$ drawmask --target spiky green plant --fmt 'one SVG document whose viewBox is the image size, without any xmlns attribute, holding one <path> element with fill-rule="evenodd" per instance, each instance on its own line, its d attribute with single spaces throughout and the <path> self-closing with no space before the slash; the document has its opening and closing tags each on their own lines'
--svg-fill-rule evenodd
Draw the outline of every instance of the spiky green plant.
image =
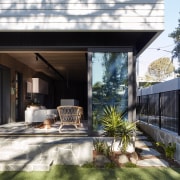
<svg viewBox="0 0 180 180">
<path fill-rule="evenodd" d="M 120 128 L 119 129 L 118 133 L 117 134 L 118 137 L 122 137 L 120 139 L 120 144 L 122 144 L 121 152 L 122 150 L 122 152 L 126 152 L 127 147 L 131 141 L 132 135 L 133 137 L 133 132 L 135 131 L 136 127 L 136 122 L 133 122 L 123 121 Z"/>
<path fill-rule="evenodd" d="M 93 142 L 94 150 L 99 153 L 103 154 L 108 157 L 109 156 L 111 151 L 110 152 L 110 148 L 107 143 L 106 141 L 105 143 L 105 141 L 98 138 L 94 139 Z"/>
<path fill-rule="evenodd" d="M 124 113 L 118 111 L 116 107 L 112 106 L 108 106 L 104 108 L 104 113 L 101 119 L 102 124 L 105 135 L 110 137 L 114 137 L 113 142 L 118 138 L 120 139 L 120 143 L 122 146 L 122 147 L 121 151 L 124 152 L 126 151 L 127 147 L 130 142 L 134 131 L 135 131 L 136 127 L 136 122 L 129 122 L 124 120 Z M 112 151 L 112 146 L 111 149 Z"/>
<path fill-rule="evenodd" d="M 173 159 L 174 157 L 174 156 L 176 149 L 176 143 L 168 143 L 167 145 L 161 142 L 156 142 L 156 145 L 162 147 L 164 150 L 166 157 L 169 158 Z"/>
<path fill-rule="evenodd" d="M 121 127 L 122 123 L 122 113 L 117 111 L 116 107 L 112 106 L 106 106 L 104 109 L 104 113 L 102 117 L 101 116 L 101 120 L 103 127 L 104 132 L 106 136 L 112 137 L 116 137 L 117 132 L 120 127 Z"/>
</svg>

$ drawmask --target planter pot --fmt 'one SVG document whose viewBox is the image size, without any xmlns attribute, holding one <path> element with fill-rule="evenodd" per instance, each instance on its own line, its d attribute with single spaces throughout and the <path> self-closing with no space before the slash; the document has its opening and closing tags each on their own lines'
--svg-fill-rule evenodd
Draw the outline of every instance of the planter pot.
<svg viewBox="0 0 180 180">
<path fill-rule="evenodd" d="M 131 142 L 129 143 L 127 147 L 126 152 L 131 153 L 135 152 L 135 140 L 134 139 L 136 138 L 132 138 Z M 120 140 L 113 142 L 112 151 L 116 152 L 120 152 L 122 147 L 122 144 L 120 144 Z"/>
</svg>

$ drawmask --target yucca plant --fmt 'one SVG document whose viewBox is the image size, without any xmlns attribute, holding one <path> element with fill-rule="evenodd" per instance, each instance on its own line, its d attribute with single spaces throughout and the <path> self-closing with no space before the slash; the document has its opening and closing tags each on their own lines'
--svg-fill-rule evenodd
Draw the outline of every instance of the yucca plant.
<svg viewBox="0 0 180 180">
<path fill-rule="evenodd" d="M 121 126 L 123 121 L 122 120 L 122 113 L 117 111 L 116 107 L 112 106 L 107 106 L 104 108 L 104 112 L 102 118 L 101 116 L 101 120 L 103 127 L 104 133 L 106 136 L 113 137 L 115 138 L 118 130 Z"/>
<path fill-rule="evenodd" d="M 122 137 L 120 139 L 120 143 L 122 146 L 121 150 L 122 152 L 126 152 L 127 147 L 131 141 L 131 139 L 136 128 L 136 122 L 133 122 L 123 121 L 120 128 L 119 129 L 117 135 L 118 137 Z"/>
<path fill-rule="evenodd" d="M 118 109 L 114 106 L 107 106 L 104 108 L 104 112 L 101 118 L 102 126 L 103 124 L 104 135 L 109 137 L 113 137 L 113 140 L 111 144 L 111 148 L 110 149 L 112 153 L 114 143 L 115 143 L 118 131 L 122 125 L 122 120 L 123 114 L 120 112 L 116 110 Z"/>
<path fill-rule="evenodd" d="M 104 133 L 106 136 L 113 137 L 114 137 L 113 140 L 114 143 L 118 137 L 120 140 L 120 145 L 122 145 L 122 147 L 121 151 L 124 152 L 126 151 L 128 145 L 131 141 L 132 136 L 134 131 L 135 131 L 136 126 L 136 122 L 129 122 L 124 120 L 124 114 L 126 113 L 119 112 L 115 106 L 108 106 L 104 108 L 104 113 L 101 119 L 101 120 L 103 127 Z M 112 144 L 113 147 L 113 142 Z M 112 151 L 112 146 L 111 149 Z"/>
</svg>

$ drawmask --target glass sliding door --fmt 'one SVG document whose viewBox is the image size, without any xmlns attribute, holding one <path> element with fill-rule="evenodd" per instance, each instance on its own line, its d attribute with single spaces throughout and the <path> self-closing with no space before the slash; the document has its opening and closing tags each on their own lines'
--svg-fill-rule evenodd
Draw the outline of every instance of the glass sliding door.
<svg viewBox="0 0 180 180">
<path fill-rule="evenodd" d="M 0 124 L 3 124 L 11 122 L 10 99 L 10 71 L 9 69 L 5 67 L 0 65 Z"/>
<path fill-rule="evenodd" d="M 103 112 L 103 108 L 106 106 L 115 106 L 122 112 L 126 111 L 128 106 L 128 53 L 120 52 L 119 53 L 115 52 L 96 52 L 92 54 L 92 111 L 93 127 L 93 131 L 95 131 L 101 129 L 101 125 L 100 118 Z M 126 113 L 126 118 L 128 118 L 127 115 Z"/>
<path fill-rule="evenodd" d="M 22 92 L 22 74 L 18 72 L 16 72 L 15 75 L 15 107 L 16 105 L 15 110 L 16 108 L 15 114 L 15 118 L 16 122 L 21 121 L 22 121 L 21 112 L 21 106 L 22 100 L 21 96 Z"/>
</svg>

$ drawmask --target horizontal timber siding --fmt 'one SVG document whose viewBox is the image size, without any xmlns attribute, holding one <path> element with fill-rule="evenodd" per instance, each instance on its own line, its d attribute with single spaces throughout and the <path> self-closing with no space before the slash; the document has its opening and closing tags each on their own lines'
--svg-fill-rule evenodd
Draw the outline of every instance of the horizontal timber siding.
<svg viewBox="0 0 180 180">
<path fill-rule="evenodd" d="M 8 30 L 11 31 L 17 30 L 24 31 L 24 30 L 29 31 L 63 31 L 67 30 L 72 31 L 109 31 L 148 30 L 146 31 L 153 30 L 163 30 L 164 26 L 164 0 L 42 0 L 0 0 L 0 31 Z"/>
</svg>

